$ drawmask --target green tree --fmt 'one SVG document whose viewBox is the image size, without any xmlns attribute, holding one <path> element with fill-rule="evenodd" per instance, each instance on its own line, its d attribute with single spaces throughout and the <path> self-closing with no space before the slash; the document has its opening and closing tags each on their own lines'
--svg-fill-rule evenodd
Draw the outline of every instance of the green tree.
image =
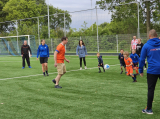
<svg viewBox="0 0 160 119">
<path fill-rule="evenodd" d="M 2 11 L 4 6 L 5 6 L 5 4 L 10 0 L 1 0 L 0 3 L 0 14 L 1 18 L 0 16 L 0 22 L 2 22 L 6 21 L 7 12 Z M 0 23 L 0 34 L 4 34 L 6 32 L 3 32 L 8 30 L 8 24 L 10 23 Z"/>
<path fill-rule="evenodd" d="M 156 6 L 157 8 L 157 4 L 159 4 L 159 0 L 155 0 L 152 2 L 144 0 L 140 0 L 144 2 L 141 4 L 140 5 L 140 19 L 141 17 L 144 22 L 142 23 L 148 27 L 146 27 L 147 31 L 148 32 L 152 27 L 150 26 L 152 26 L 150 21 L 153 17 L 151 13 L 151 12 L 153 9 L 157 9 Z M 101 9 L 105 10 L 108 9 L 112 11 L 113 15 L 115 15 L 115 13 L 119 12 L 118 16 L 120 16 L 124 18 L 126 17 L 124 16 L 122 16 L 121 13 L 123 14 L 125 12 L 125 15 L 129 13 L 126 12 L 129 12 L 133 10 L 132 7 L 132 4 L 128 5 L 123 5 L 123 6 L 121 5 L 120 7 L 126 6 L 130 6 L 130 8 L 128 7 L 126 11 L 126 9 L 124 9 L 124 11 L 118 11 L 117 7 L 113 7 L 120 4 L 124 4 L 124 0 L 100 0 L 102 1 L 97 1 L 97 3 Z M 134 0 L 125 0 L 125 3 L 134 2 L 136 1 Z M 147 10 L 147 12 L 145 12 L 145 7 Z M 112 15 L 112 20 L 114 20 L 114 18 Z M 134 10 L 136 10 L 136 6 L 135 8 Z M 145 19 L 142 18 L 144 17 Z"/>
</svg>

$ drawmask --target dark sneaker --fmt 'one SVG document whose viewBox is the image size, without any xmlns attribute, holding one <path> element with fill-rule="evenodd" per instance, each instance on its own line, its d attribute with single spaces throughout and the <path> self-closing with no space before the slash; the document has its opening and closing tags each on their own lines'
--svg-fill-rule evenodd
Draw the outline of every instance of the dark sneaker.
<svg viewBox="0 0 160 119">
<path fill-rule="evenodd" d="M 137 80 L 132 81 L 135 82 L 137 82 Z"/>
<path fill-rule="evenodd" d="M 153 114 L 153 113 L 152 109 L 148 110 L 147 109 L 143 109 L 142 112 L 143 113 L 149 114 Z"/>
<path fill-rule="evenodd" d="M 98 73 L 101 73 L 101 71 L 100 69 Z"/>
<path fill-rule="evenodd" d="M 124 73 L 123 72 L 122 70 L 120 74 Z"/>
<path fill-rule="evenodd" d="M 55 85 L 55 88 L 63 88 L 61 86 L 57 85 Z"/>
<path fill-rule="evenodd" d="M 56 84 L 56 80 L 54 79 L 51 81 L 55 84 Z"/>
</svg>

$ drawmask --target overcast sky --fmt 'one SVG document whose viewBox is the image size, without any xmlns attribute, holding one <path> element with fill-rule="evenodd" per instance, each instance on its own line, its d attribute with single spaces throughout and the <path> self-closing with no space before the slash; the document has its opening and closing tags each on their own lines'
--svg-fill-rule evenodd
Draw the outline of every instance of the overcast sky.
<svg viewBox="0 0 160 119">
<path fill-rule="evenodd" d="M 72 17 L 71 16 L 72 20 L 71 27 L 73 28 L 77 28 L 77 29 L 81 28 L 81 24 L 82 25 L 84 21 L 87 22 L 87 27 L 90 27 L 92 23 L 95 23 L 96 21 L 96 10 L 91 11 L 91 10 L 79 12 L 74 12 L 75 11 L 79 11 L 89 9 L 91 9 L 91 0 L 46 0 L 46 3 L 54 6 L 55 7 L 56 7 L 60 9 L 70 11 L 68 12 L 73 12 L 75 13 L 70 13 Z M 97 11 L 98 15 L 98 24 L 100 24 L 104 22 L 110 22 L 111 18 L 111 14 L 108 13 L 108 11 L 106 11 L 98 9 Z M 92 0 L 92 8 L 95 8 L 96 4 L 96 1 L 98 0 Z"/>
</svg>

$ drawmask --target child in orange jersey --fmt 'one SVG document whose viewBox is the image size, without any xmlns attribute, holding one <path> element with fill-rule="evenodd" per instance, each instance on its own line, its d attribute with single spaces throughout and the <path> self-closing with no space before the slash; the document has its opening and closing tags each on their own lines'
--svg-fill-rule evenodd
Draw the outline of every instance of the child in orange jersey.
<svg viewBox="0 0 160 119">
<path fill-rule="evenodd" d="M 123 53 L 124 57 L 124 61 L 126 65 L 126 67 L 127 75 L 132 77 L 133 81 L 133 82 L 137 82 L 136 77 L 137 76 L 133 74 L 133 68 L 132 67 L 133 63 L 131 58 L 127 56 L 129 56 L 129 55 L 128 51 L 126 51 Z"/>
</svg>

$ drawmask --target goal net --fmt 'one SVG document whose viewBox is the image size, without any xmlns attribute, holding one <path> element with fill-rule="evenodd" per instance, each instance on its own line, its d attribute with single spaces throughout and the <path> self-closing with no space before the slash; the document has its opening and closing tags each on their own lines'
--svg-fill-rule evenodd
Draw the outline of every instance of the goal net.
<svg viewBox="0 0 160 119">
<path fill-rule="evenodd" d="M 0 37 L 0 55 L 3 56 L 9 55 L 16 56 L 20 56 L 21 54 L 21 47 L 23 44 L 25 39 L 26 40 L 27 40 L 32 52 L 32 56 L 36 56 L 37 48 L 39 44 L 36 44 L 35 37 L 34 35 L 23 35 L 19 36 L 14 36 Z"/>
</svg>

